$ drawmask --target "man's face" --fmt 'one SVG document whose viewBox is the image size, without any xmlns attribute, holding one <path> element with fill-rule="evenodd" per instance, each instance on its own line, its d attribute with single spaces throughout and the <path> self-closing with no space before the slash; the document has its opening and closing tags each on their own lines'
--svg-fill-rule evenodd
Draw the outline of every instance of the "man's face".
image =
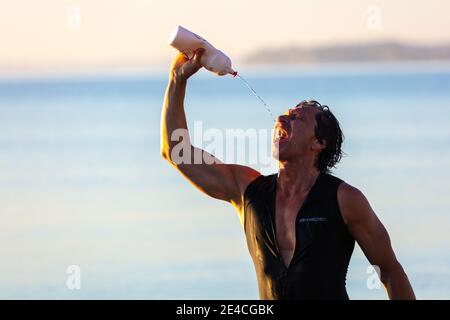
<svg viewBox="0 0 450 320">
<path fill-rule="evenodd" d="M 322 147 L 315 137 L 315 131 L 316 123 L 315 116 L 318 112 L 322 112 L 316 107 L 312 106 L 297 106 L 290 109 L 284 114 L 279 116 L 275 125 L 275 129 L 272 146 L 272 156 L 279 161 L 286 161 L 292 159 L 296 159 L 309 153 L 317 153 Z"/>
</svg>

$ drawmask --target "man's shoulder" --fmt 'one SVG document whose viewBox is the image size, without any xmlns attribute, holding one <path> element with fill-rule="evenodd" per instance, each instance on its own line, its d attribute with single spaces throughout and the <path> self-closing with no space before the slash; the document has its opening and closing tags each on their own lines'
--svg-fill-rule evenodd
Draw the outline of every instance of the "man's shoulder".
<svg viewBox="0 0 450 320">
<path fill-rule="evenodd" d="M 363 192 L 357 187 L 345 181 L 342 181 L 342 182 L 339 186 L 338 194 L 346 199 L 351 200 L 355 200 L 364 196 Z"/>
<path fill-rule="evenodd" d="M 236 183 L 239 190 L 239 192 L 242 196 L 244 194 L 248 186 L 254 181 L 263 176 L 260 172 L 252 168 L 247 166 L 234 164 L 229 164 L 231 165 L 228 165 L 231 171 Z"/>
<path fill-rule="evenodd" d="M 340 184 L 338 190 L 337 195 L 339 206 L 341 210 L 342 215 L 345 221 L 357 220 L 363 217 L 359 214 L 361 210 L 368 205 L 368 201 L 362 191 L 356 187 L 346 182 Z"/>
<path fill-rule="evenodd" d="M 244 192 L 248 191 L 251 187 L 264 190 L 268 188 L 273 182 L 276 178 L 276 174 L 264 174 L 257 172 L 253 172 L 252 174 L 248 175 L 246 180 L 244 183 Z"/>
<path fill-rule="evenodd" d="M 325 173 L 324 176 L 330 183 L 335 185 L 337 189 L 337 195 L 339 204 L 343 203 L 344 204 L 353 203 L 364 198 L 364 195 L 361 190 L 339 177 L 336 176 L 330 173 Z"/>
</svg>

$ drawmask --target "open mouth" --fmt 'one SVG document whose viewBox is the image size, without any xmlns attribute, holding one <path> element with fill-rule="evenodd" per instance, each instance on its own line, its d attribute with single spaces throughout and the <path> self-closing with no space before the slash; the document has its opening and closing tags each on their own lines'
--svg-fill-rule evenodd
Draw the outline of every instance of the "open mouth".
<svg viewBox="0 0 450 320">
<path fill-rule="evenodd" d="M 280 126 L 278 126 L 276 127 L 275 136 L 275 142 L 283 143 L 287 141 L 289 137 L 287 130 L 286 130 Z"/>
</svg>

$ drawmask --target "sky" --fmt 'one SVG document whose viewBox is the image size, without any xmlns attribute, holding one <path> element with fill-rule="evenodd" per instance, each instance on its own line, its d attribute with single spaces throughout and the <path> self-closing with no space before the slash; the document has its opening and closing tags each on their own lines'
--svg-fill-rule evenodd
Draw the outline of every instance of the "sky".
<svg viewBox="0 0 450 320">
<path fill-rule="evenodd" d="M 344 42 L 365 42 L 381 40 L 396 40 L 428 44 L 450 42 L 450 22 L 448 15 L 450 4 L 448 0 L 407 1 L 403 0 L 313 0 L 246 1 L 238 0 L 217 1 L 199 0 L 186 1 L 124 0 L 0 0 L 0 38 L 2 42 L 0 53 L 0 73 L 67 72 L 76 70 L 149 71 L 166 68 L 176 52 L 167 45 L 167 39 L 175 25 L 181 25 L 197 33 L 228 54 L 237 63 L 250 53 L 262 48 L 276 48 L 288 46 L 308 46 L 326 45 Z"/>
</svg>

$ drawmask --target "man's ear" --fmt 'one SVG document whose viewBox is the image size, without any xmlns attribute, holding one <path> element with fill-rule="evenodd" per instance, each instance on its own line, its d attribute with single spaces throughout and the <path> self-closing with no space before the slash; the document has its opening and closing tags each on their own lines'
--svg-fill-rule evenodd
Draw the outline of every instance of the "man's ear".
<svg viewBox="0 0 450 320">
<path fill-rule="evenodd" d="M 320 151 L 326 147 L 326 143 L 325 139 L 322 143 L 316 138 L 315 138 L 312 144 L 311 149 L 315 151 Z"/>
</svg>

